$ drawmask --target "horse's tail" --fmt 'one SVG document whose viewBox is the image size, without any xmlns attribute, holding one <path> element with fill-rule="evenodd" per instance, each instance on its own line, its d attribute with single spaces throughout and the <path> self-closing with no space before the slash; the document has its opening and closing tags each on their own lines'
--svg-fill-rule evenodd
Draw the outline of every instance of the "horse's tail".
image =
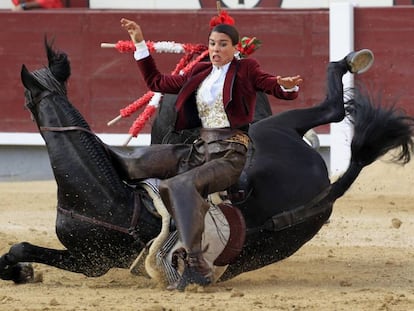
<svg viewBox="0 0 414 311">
<path fill-rule="evenodd" d="M 358 176 L 362 169 L 390 151 L 394 149 L 395 153 L 391 156 L 391 162 L 403 165 L 407 163 L 411 160 L 411 155 L 414 150 L 413 133 L 414 135 L 414 119 L 392 105 L 388 107 L 380 107 L 380 97 L 375 102 L 367 93 L 357 89 L 353 89 L 353 98 L 346 101 L 346 107 L 347 117 L 353 125 L 354 132 L 351 144 L 351 158 L 349 167 L 343 175 L 333 184 L 327 199 L 332 202 L 343 195 L 347 191 Z"/>
</svg>

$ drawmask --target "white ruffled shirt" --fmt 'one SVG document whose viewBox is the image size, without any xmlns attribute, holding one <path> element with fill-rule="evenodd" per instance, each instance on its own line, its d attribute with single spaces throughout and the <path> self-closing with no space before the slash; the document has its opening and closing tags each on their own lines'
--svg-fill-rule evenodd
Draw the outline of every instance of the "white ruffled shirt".
<svg viewBox="0 0 414 311">
<path fill-rule="evenodd" d="M 198 91 L 200 95 L 203 102 L 208 105 L 212 105 L 215 102 L 219 95 L 223 90 L 225 78 L 229 67 L 231 63 L 229 63 L 221 67 L 213 66 L 213 67 L 211 72 L 202 83 Z"/>
</svg>

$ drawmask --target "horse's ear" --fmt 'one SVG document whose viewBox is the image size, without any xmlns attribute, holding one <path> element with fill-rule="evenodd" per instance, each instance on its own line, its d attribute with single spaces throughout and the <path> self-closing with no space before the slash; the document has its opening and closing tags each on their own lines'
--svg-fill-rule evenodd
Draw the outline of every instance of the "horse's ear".
<svg viewBox="0 0 414 311">
<path fill-rule="evenodd" d="M 53 63 L 55 56 L 56 58 L 56 53 L 53 49 L 53 47 L 54 39 L 48 40 L 47 36 L 45 34 L 44 39 L 44 46 L 45 48 L 48 61 L 48 66 L 50 67 Z"/>
<path fill-rule="evenodd" d="M 32 94 L 44 91 L 45 89 L 29 71 L 28 71 L 27 67 L 23 64 L 21 70 L 21 79 L 22 83 L 27 90 L 31 91 Z"/>
<path fill-rule="evenodd" d="M 71 74 L 70 62 L 66 53 L 59 51 L 53 49 L 53 45 L 54 41 L 53 39 L 49 41 L 45 35 L 44 44 L 48 61 L 48 66 L 50 70 L 54 76 L 59 82 L 64 83 L 66 82 Z"/>
</svg>

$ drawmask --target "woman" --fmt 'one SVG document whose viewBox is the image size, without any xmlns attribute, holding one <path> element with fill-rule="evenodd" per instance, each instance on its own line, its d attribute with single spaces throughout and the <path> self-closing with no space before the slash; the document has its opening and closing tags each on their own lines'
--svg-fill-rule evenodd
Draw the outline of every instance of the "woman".
<svg viewBox="0 0 414 311">
<path fill-rule="evenodd" d="M 204 259 L 201 241 L 204 228 L 204 218 L 209 206 L 205 200 L 208 194 L 225 190 L 237 182 L 245 163 L 249 140 L 247 133 L 249 125 L 253 119 L 256 91 L 263 91 L 281 99 L 292 100 L 298 96 L 298 86 L 302 81 L 301 76 L 287 77 L 273 76 L 262 71 L 257 61 L 250 59 L 240 59 L 235 58 L 239 36 L 235 27 L 227 24 L 219 24 L 210 31 L 208 45 L 210 62 L 200 62 L 186 75 L 166 75 L 159 72 L 153 59 L 149 53 L 140 26 L 135 22 L 122 17 L 121 25 L 129 34 L 136 47 L 134 57 L 147 85 L 152 91 L 165 93 L 178 94 L 176 103 L 177 117 L 175 128 L 178 131 L 186 129 L 201 128 L 200 138 L 190 145 L 153 145 L 141 152 L 136 162 L 125 167 L 130 178 L 137 179 L 149 177 L 156 177 L 162 179 L 159 186 L 161 198 L 174 219 L 185 249 L 185 269 L 181 280 L 176 288 L 183 289 L 190 283 L 206 285 L 211 282 L 211 269 Z"/>
</svg>

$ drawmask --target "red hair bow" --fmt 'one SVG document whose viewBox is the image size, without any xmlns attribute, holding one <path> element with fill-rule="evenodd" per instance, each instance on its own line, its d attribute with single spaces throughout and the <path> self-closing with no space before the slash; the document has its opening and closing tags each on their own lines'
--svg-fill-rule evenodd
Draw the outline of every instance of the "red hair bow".
<svg viewBox="0 0 414 311">
<path fill-rule="evenodd" d="M 224 10 L 220 10 L 218 16 L 214 16 L 210 21 L 210 29 L 212 29 L 216 26 L 220 24 L 225 24 L 234 25 L 235 23 L 234 19 Z"/>
</svg>

